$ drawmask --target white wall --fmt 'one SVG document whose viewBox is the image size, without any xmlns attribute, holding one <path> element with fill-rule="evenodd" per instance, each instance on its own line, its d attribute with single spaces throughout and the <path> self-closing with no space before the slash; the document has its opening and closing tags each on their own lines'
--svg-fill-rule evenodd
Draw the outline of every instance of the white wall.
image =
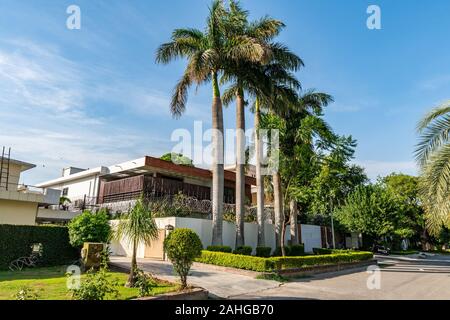
<svg viewBox="0 0 450 320">
<path fill-rule="evenodd" d="M 202 219 L 172 217 L 170 218 L 156 218 L 155 220 L 159 229 L 164 229 L 167 225 L 171 225 L 177 228 L 189 228 L 196 232 L 199 236 L 202 242 L 204 249 L 212 243 L 212 220 Z M 302 241 L 305 245 L 305 252 L 312 252 L 312 248 L 322 247 L 321 238 L 321 230 L 320 226 L 308 225 L 301 225 Z M 244 232 L 245 244 L 252 247 L 254 251 L 257 246 L 257 223 L 245 223 Z M 235 248 L 235 223 L 223 221 L 223 244 L 230 247 Z M 119 241 L 115 240 L 111 242 L 110 249 L 115 255 L 131 256 L 132 249 L 126 239 L 122 239 Z M 265 224 L 265 245 L 275 250 L 275 234 L 274 225 L 270 224 Z M 138 258 L 144 258 L 145 245 L 140 245 L 138 249 Z M 288 225 L 286 235 L 286 243 L 290 240 L 289 227 Z M 113 225 L 117 225 L 117 221 L 112 221 Z"/>
<path fill-rule="evenodd" d="M 98 176 L 89 176 L 75 180 L 54 185 L 51 186 L 52 189 L 57 189 L 62 191 L 64 188 L 68 188 L 68 192 L 67 197 L 72 200 L 83 199 L 81 198 L 85 195 L 89 197 L 97 197 L 99 178 L 98 180 Z"/>
</svg>

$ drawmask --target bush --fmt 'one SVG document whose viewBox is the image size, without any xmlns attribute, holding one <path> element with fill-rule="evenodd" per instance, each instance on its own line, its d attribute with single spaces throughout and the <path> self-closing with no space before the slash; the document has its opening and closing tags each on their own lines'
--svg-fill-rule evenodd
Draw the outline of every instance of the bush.
<svg viewBox="0 0 450 320">
<path fill-rule="evenodd" d="M 164 241 L 164 249 L 169 259 L 172 263 L 175 271 L 180 277 L 182 289 L 186 288 L 187 284 L 187 276 L 194 260 L 196 258 L 200 256 L 203 248 L 200 238 L 195 232 L 190 229 L 186 229 L 180 228 L 181 229 L 176 229 L 170 233 Z"/>
<path fill-rule="evenodd" d="M 270 257 L 271 251 L 272 251 L 271 247 L 257 247 L 256 250 L 256 256 L 258 257 L 262 257 L 266 258 Z"/>
<path fill-rule="evenodd" d="M 353 251 L 351 250 L 343 249 L 339 249 L 321 248 L 313 248 L 313 253 L 317 255 L 324 255 L 336 253 L 348 253 Z"/>
<path fill-rule="evenodd" d="M 97 273 L 92 269 L 86 273 L 86 278 L 82 280 L 79 288 L 75 289 L 69 289 L 72 293 L 72 298 L 75 300 L 104 300 L 108 294 L 113 298 L 117 298 L 119 293 L 117 288 L 118 284 L 118 280 L 110 281 L 108 273 L 108 269 L 103 265 Z"/>
<path fill-rule="evenodd" d="M 241 255 L 245 255 L 248 256 L 252 255 L 252 251 L 253 251 L 252 247 L 248 246 L 238 246 L 233 252 L 233 254 Z"/>
<path fill-rule="evenodd" d="M 42 244 L 42 255 L 37 262 L 37 266 L 45 267 L 52 266 L 62 265 L 71 263 L 79 258 L 79 252 L 70 245 L 69 241 L 68 230 L 66 227 L 45 226 L 28 226 L 6 225 L 0 225 L 0 270 L 4 270 L 8 269 L 11 262 L 22 257 L 29 257 L 32 252 L 31 248 L 33 244 Z"/>
<path fill-rule="evenodd" d="M 282 256 L 282 252 L 281 247 L 277 247 L 274 251 L 272 255 L 274 257 L 278 257 Z M 290 247 L 286 246 L 285 245 L 285 250 L 286 256 L 289 256 L 290 254 Z"/>
<path fill-rule="evenodd" d="M 347 253 L 340 253 L 324 255 L 317 255 L 297 257 L 282 257 L 270 258 L 276 270 L 291 269 L 300 269 L 306 267 L 323 265 L 345 263 L 361 261 L 369 260 L 373 258 L 373 254 L 369 252 L 351 252 Z"/>
<path fill-rule="evenodd" d="M 290 246 L 290 252 L 289 256 L 303 256 L 305 253 L 304 249 L 304 245 L 302 244 L 297 244 L 299 245 L 294 245 Z"/>
<path fill-rule="evenodd" d="M 142 270 L 138 268 L 135 269 L 135 274 L 136 280 L 135 285 L 139 290 L 139 297 L 145 297 L 149 296 L 152 290 L 152 288 L 156 286 L 156 283 L 154 279 L 151 275 L 147 274 Z"/>
<path fill-rule="evenodd" d="M 104 210 L 102 210 L 97 213 L 93 213 L 89 211 L 85 211 L 80 215 L 74 218 L 68 225 L 69 231 L 70 243 L 75 247 L 81 247 L 84 242 L 106 243 L 109 241 L 111 234 L 111 229 L 107 212 Z"/>
<path fill-rule="evenodd" d="M 266 258 L 247 256 L 235 255 L 233 254 L 220 252 L 202 251 L 201 256 L 195 260 L 197 262 L 227 267 L 231 267 L 236 268 L 261 272 L 264 272 L 272 269 L 273 263 Z"/>
<path fill-rule="evenodd" d="M 39 293 L 34 289 L 27 286 L 24 286 L 19 289 L 19 291 L 12 297 L 16 300 L 38 300 L 39 298 Z"/>
<path fill-rule="evenodd" d="M 232 248 L 229 246 L 208 246 L 206 250 L 208 251 L 217 252 L 232 253 Z"/>
</svg>

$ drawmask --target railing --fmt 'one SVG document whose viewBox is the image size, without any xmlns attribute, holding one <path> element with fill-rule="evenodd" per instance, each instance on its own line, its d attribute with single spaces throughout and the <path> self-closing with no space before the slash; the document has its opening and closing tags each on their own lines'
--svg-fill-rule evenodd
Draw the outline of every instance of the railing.
<svg viewBox="0 0 450 320">
<path fill-rule="evenodd" d="M 44 194 L 44 188 L 34 186 L 30 185 L 21 184 L 13 183 L 8 183 L 6 187 L 6 184 L 2 184 L 0 187 L 0 191 L 11 191 L 25 193 Z"/>
</svg>

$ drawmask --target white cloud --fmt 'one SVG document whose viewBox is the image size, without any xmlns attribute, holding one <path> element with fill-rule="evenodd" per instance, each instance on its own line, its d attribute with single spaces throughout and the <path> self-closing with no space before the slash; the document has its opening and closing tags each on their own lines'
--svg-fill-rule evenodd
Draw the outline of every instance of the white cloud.
<svg viewBox="0 0 450 320">
<path fill-rule="evenodd" d="M 408 174 L 413 175 L 417 175 L 418 172 L 416 163 L 413 161 L 388 161 L 366 160 L 355 160 L 354 163 L 365 168 L 365 172 L 372 181 L 376 181 L 378 177 L 383 177 L 388 175 L 394 172 Z"/>
</svg>

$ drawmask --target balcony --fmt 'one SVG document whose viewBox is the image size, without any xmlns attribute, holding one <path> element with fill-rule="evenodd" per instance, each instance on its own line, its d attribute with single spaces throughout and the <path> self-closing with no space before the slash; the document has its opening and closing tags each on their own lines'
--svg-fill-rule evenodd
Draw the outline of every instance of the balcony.
<svg viewBox="0 0 450 320">
<path fill-rule="evenodd" d="M 141 175 L 108 182 L 101 182 L 97 204 L 102 204 L 126 201 L 133 200 L 137 198 L 142 194 L 153 197 L 160 197 L 173 196 L 181 193 L 189 197 L 195 198 L 199 200 L 210 200 L 211 196 L 211 192 L 209 187 L 207 187 L 185 183 L 181 181 L 164 178 L 158 178 Z"/>
</svg>

